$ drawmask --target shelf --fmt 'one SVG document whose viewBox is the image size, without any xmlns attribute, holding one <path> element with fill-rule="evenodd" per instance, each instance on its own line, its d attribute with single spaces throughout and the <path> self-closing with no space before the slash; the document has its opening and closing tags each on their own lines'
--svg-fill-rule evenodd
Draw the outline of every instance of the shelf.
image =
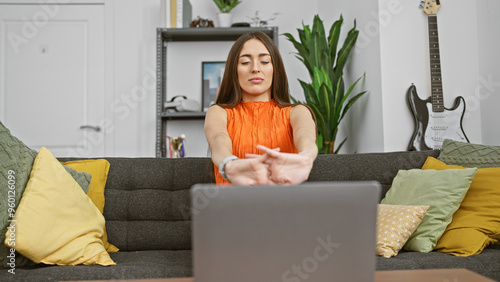
<svg viewBox="0 0 500 282">
<path fill-rule="evenodd" d="M 275 38 L 276 34 L 276 28 L 270 27 L 265 28 L 261 27 L 252 28 L 246 27 L 232 27 L 228 28 L 163 28 L 159 29 L 162 39 L 169 42 L 176 41 L 234 41 L 240 37 L 243 33 L 254 31 L 261 31 L 265 33 L 272 38 Z"/>
<path fill-rule="evenodd" d="M 206 112 L 163 112 L 159 115 L 164 119 L 171 120 L 184 120 L 191 119 L 189 120 L 198 119 L 204 119 L 206 115 Z"/>
<path fill-rule="evenodd" d="M 269 36 L 278 47 L 278 27 L 231 27 L 229 28 L 157 28 L 157 55 L 156 82 L 157 86 L 156 93 L 156 110 L 157 114 L 156 127 L 156 157 L 167 157 L 167 145 L 164 137 L 166 133 L 167 121 L 172 120 L 204 120 L 206 112 L 170 112 L 165 111 L 164 106 L 167 95 L 166 91 L 167 87 L 167 77 L 166 73 L 167 65 L 166 59 L 167 55 L 167 47 L 169 42 L 180 42 L 235 41 L 242 35 L 248 32 L 259 31 L 263 32 Z"/>
</svg>

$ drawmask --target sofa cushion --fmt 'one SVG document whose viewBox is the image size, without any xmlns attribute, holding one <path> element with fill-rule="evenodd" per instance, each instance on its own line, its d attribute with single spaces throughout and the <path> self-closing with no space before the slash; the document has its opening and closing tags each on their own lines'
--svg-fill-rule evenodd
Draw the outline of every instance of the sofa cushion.
<svg viewBox="0 0 500 282">
<path fill-rule="evenodd" d="M 191 250 L 180 251 L 160 250 L 125 252 L 121 251 L 109 254 L 113 260 L 118 264 L 110 267 L 105 267 L 98 265 L 57 266 L 40 264 L 33 267 L 16 268 L 15 275 L 10 274 L 6 271 L 0 272 L 0 281 L 6 281 L 46 282 L 48 281 L 87 281 L 91 280 L 122 281 L 149 279 L 164 279 L 170 277 L 193 277 Z"/>
<path fill-rule="evenodd" d="M 42 148 L 35 159 L 31 173 L 14 218 L 16 223 L 7 231 L 5 243 L 36 263 L 65 265 L 88 264 L 115 265 L 105 250 L 101 239 L 104 226 L 104 218 L 89 198 L 74 179 L 68 174 L 60 163 L 55 158 L 49 150 Z M 8 239 L 14 238 L 13 245 Z"/>
<path fill-rule="evenodd" d="M 177 159 L 165 158 L 109 158 L 110 168 L 105 191 L 106 204 L 104 209 L 104 213 L 109 241 L 122 251 L 155 250 L 191 250 L 191 206 L 190 189 L 192 185 L 199 183 L 213 183 L 213 165 L 210 158 L 181 158 Z"/>
<path fill-rule="evenodd" d="M 429 206 L 416 206 L 394 205 L 378 204 L 377 229 L 376 254 L 388 258 L 397 255 L 410 236 L 416 229 L 421 222 Z"/>
<path fill-rule="evenodd" d="M 496 168 L 479 168 L 466 195 L 459 208 L 453 216 L 452 222 L 448 226 L 434 249 L 441 252 L 460 256 L 466 256 L 478 254 L 487 246 L 497 242 L 500 238 L 500 167 Z M 465 168 L 461 166 L 449 165 L 429 156 L 422 169 L 435 169 L 440 170 L 454 168 Z"/>
<path fill-rule="evenodd" d="M 442 149 L 438 158 L 440 160 L 447 164 L 464 166 L 467 167 L 476 167 L 480 168 L 493 167 L 500 167 L 500 146 L 493 146 L 477 144 L 462 142 L 446 139 L 443 143 Z"/>
<path fill-rule="evenodd" d="M 459 257 L 434 251 L 426 253 L 416 252 L 401 250 L 397 256 L 389 258 L 380 257 L 376 257 L 376 270 L 404 270 L 427 269 L 439 269 L 464 268 L 480 274 L 496 281 L 500 281 L 500 244 L 495 244 L 484 249 L 482 253 L 478 255 L 466 257 Z M 440 281 L 459 282 L 463 280 L 458 281 L 453 277 L 443 277 Z"/>
<path fill-rule="evenodd" d="M 429 170 L 414 169 L 410 170 L 401 170 L 394 179 L 392 186 L 381 203 L 385 204 L 402 205 L 428 205 L 430 206 L 422 222 L 408 240 L 404 247 L 405 249 L 410 251 L 429 252 L 433 250 L 437 242 L 443 233 L 447 225 L 451 222 L 453 213 L 458 209 L 478 168 L 467 168 L 469 169 Z"/>
</svg>

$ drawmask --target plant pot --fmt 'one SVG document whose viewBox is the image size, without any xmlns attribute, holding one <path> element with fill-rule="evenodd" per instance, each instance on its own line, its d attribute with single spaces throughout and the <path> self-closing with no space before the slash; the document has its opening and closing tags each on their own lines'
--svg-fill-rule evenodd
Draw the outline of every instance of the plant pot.
<svg viewBox="0 0 500 282">
<path fill-rule="evenodd" d="M 219 13 L 218 16 L 219 23 L 219 27 L 231 27 L 232 21 L 232 15 L 229 13 Z"/>
</svg>

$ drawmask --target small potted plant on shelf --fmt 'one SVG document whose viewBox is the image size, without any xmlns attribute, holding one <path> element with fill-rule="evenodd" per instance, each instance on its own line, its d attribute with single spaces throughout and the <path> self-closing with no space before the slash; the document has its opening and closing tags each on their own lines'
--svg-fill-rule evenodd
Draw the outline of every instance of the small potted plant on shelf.
<svg viewBox="0 0 500 282">
<path fill-rule="evenodd" d="M 233 9 L 243 1 L 237 0 L 213 0 L 220 12 L 218 15 L 219 22 L 219 26 L 222 27 L 230 27 L 232 23 L 232 16 L 230 13 L 232 9 Z"/>
</svg>

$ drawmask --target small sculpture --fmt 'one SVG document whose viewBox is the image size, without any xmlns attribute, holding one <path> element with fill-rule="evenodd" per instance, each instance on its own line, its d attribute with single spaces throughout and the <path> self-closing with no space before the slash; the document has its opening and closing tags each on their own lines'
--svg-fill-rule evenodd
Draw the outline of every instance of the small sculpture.
<svg viewBox="0 0 500 282">
<path fill-rule="evenodd" d="M 173 158 L 183 158 L 185 155 L 185 148 L 184 150 L 185 144 L 184 145 L 185 139 L 185 135 L 183 134 L 179 137 L 171 137 L 167 135 L 166 137 L 169 143 L 170 152 L 170 157 Z"/>
</svg>

